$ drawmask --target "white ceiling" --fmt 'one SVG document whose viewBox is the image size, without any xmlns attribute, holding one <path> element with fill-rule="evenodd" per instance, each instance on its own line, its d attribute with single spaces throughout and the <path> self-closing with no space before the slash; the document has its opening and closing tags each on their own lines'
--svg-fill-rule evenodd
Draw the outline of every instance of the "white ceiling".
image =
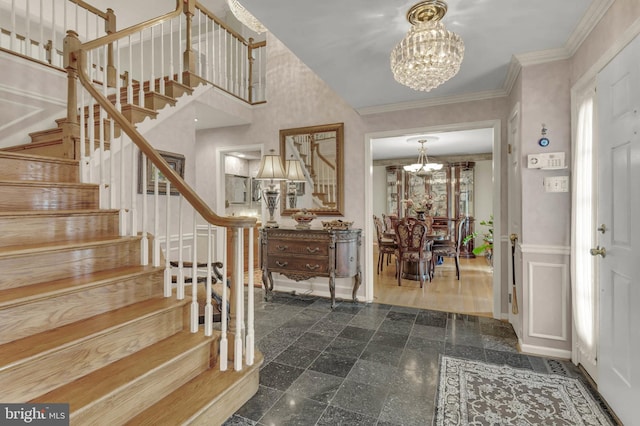
<svg viewBox="0 0 640 426">
<path fill-rule="evenodd" d="M 427 141 L 424 145 L 428 156 L 448 156 L 492 153 L 493 135 L 493 128 L 481 129 L 432 133 L 422 133 L 418 136 L 426 137 Z M 417 158 L 419 153 L 420 145 L 416 140 L 417 135 L 403 135 L 392 137 L 380 138 L 373 140 L 372 160 Z"/>
<path fill-rule="evenodd" d="M 410 26 L 405 17 L 408 9 L 419 0 L 240 0 L 244 7 L 258 18 L 269 30 L 355 109 L 363 114 L 436 102 L 441 98 L 452 98 L 504 96 L 509 84 L 508 68 L 515 55 L 523 63 L 541 62 L 570 56 L 610 4 L 611 0 L 448 0 L 448 13 L 442 21 L 448 29 L 459 34 L 465 42 L 465 56 L 459 73 L 439 87 L 429 92 L 414 91 L 396 82 L 390 70 L 389 60 L 392 49 L 405 35 Z M 492 152 L 492 130 L 486 129 L 439 134 L 439 142 L 429 144 L 428 154 L 435 156 Z M 373 159 L 406 158 L 417 154 L 418 146 L 406 143 L 405 135 L 395 138 L 376 139 L 373 143 Z"/>
<path fill-rule="evenodd" d="M 399 84 L 393 78 L 389 63 L 390 53 L 395 45 L 404 37 L 410 27 L 405 17 L 407 11 L 418 0 L 241 0 L 242 4 L 260 20 L 268 29 L 351 105 L 357 109 L 473 93 L 502 90 L 512 56 L 565 47 L 591 4 L 609 3 L 605 0 L 448 0 L 448 13 L 442 21 L 448 29 L 459 34 L 465 42 L 465 56 L 459 73 L 446 83 L 428 93 L 415 91 Z"/>
</svg>

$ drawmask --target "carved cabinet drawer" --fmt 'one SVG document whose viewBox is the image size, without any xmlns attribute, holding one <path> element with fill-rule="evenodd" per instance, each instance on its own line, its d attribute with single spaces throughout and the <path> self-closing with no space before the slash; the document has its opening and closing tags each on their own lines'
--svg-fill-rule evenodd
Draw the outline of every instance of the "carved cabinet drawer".
<svg viewBox="0 0 640 426">
<path fill-rule="evenodd" d="M 328 252 L 329 248 L 327 242 L 313 241 L 303 241 L 281 240 L 272 240 L 268 246 L 267 250 L 269 255 L 293 254 L 298 255 L 307 255 L 328 256 Z"/>
<path fill-rule="evenodd" d="M 304 273 L 306 272 L 321 275 L 328 275 L 328 264 L 325 260 L 314 257 L 273 257 L 269 257 L 267 267 L 274 272 L 284 272 L 291 271 Z"/>
</svg>

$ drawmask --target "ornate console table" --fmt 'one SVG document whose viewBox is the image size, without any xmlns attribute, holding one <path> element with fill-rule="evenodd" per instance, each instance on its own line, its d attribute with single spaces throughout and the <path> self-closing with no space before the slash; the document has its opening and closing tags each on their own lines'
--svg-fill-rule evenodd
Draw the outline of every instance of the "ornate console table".
<svg viewBox="0 0 640 426">
<path fill-rule="evenodd" d="M 280 273 L 296 281 L 306 280 L 313 277 L 328 277 L 332 308 L 335 307 L 335 278 L 345 278 L 354 277 L 352 296 L 354 303 L 357 301 L 356 294 L 361 282 L 360 254 L 361 238 L 361 229 L 339 230 L 309 229 L 303 230 L 291 228 L 260 228 L 260 261 L 263 277 L 263 283 L 265 290 L 265 298 L 269 299 L 273 290 L 272 272 Z"/>
</svg>

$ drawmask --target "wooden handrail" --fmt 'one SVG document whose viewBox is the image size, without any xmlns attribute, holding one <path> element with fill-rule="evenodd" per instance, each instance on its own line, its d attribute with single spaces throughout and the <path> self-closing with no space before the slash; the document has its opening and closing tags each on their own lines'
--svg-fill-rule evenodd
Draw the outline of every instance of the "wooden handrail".
<svg viewBox="0 0 640 426">
<path fill-rule="evenodd" d="M 84 50 L 91 50 L 112 43 L 117 40 L 125 37 L 129 35 L 134 34 L 152 26 L 174 18 L 180 15 L 183 11 L 183 0 L 176 0 L 177 5 L 175 10 L 166 14 L 146 21 L 108 35 L 83 43 L 81 48 Z"/>
<path fill-rule="evenodd" d="M 108 20 L 109 16 L 108 12 L 104 12 L 93 6 L 81 0 L 68 0 L 73 3 L 74 3 L 83 8 L 97 15 L 106 20 Z"/>
<path fill-rule="evenodd" d="M 146 156 L 158 169 L 203 218 L 207 222 L 213 225 L 226 227 L 243 228 L 255 227 L 258 219 L 251 217 L 226 217 L 218 216 L 195 192 L 145 139 L 128 119 L 118 111 L 112 103 L 95 88 L 85 71 L 87 60 L 84 45 L 80 44 L 77 33 L 68 30 L 67 37 L 71 40 L 65 40 L 65 44 L 71 47 L 66 66 L 67 70 L 76 71 L 82 85 L 115 122 L 119 124 L 121 128 Z M 163 21 L 159 20 L 151 20 L 154 24 Z M 72 46 L 81 46 L 75 51 Z M 112 35 L 117 37 L 121 32 Z M 179 5 L 181 10 L 181 4 L 179 0 Z"/>
</svg>

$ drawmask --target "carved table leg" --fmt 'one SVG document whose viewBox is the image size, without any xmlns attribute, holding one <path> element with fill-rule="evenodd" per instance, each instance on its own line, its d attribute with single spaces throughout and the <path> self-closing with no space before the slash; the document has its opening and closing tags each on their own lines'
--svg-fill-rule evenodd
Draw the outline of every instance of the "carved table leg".
<svg viewBox="0 0 640 426">
<path fill-rule="evenodd" d="M 335 298 L 335 277 L 333 276 L 332 275 L 329 279 L 329 287 L 331 298 L 331 308 L 334 309 L 336 305 Z"/>
<path fill-rule="evenodd" d="M 265 292 L 264 299 L 265 301 L 269 301 L 272 299 L 273 283 L 272 273 L 265 268 L 263 268 L 262 273 L 262 279 Z"/>
<path fill-rule="evenodd" d="M 358 271 L 355 276 L 354 279 L 354 285 L 352 295 L 353 303 L 357 303 L 358 302 L 357 297 L 357 292 L 361 284 L 362 279 L 362 275 L 360 271 Z"/>
</svg>

